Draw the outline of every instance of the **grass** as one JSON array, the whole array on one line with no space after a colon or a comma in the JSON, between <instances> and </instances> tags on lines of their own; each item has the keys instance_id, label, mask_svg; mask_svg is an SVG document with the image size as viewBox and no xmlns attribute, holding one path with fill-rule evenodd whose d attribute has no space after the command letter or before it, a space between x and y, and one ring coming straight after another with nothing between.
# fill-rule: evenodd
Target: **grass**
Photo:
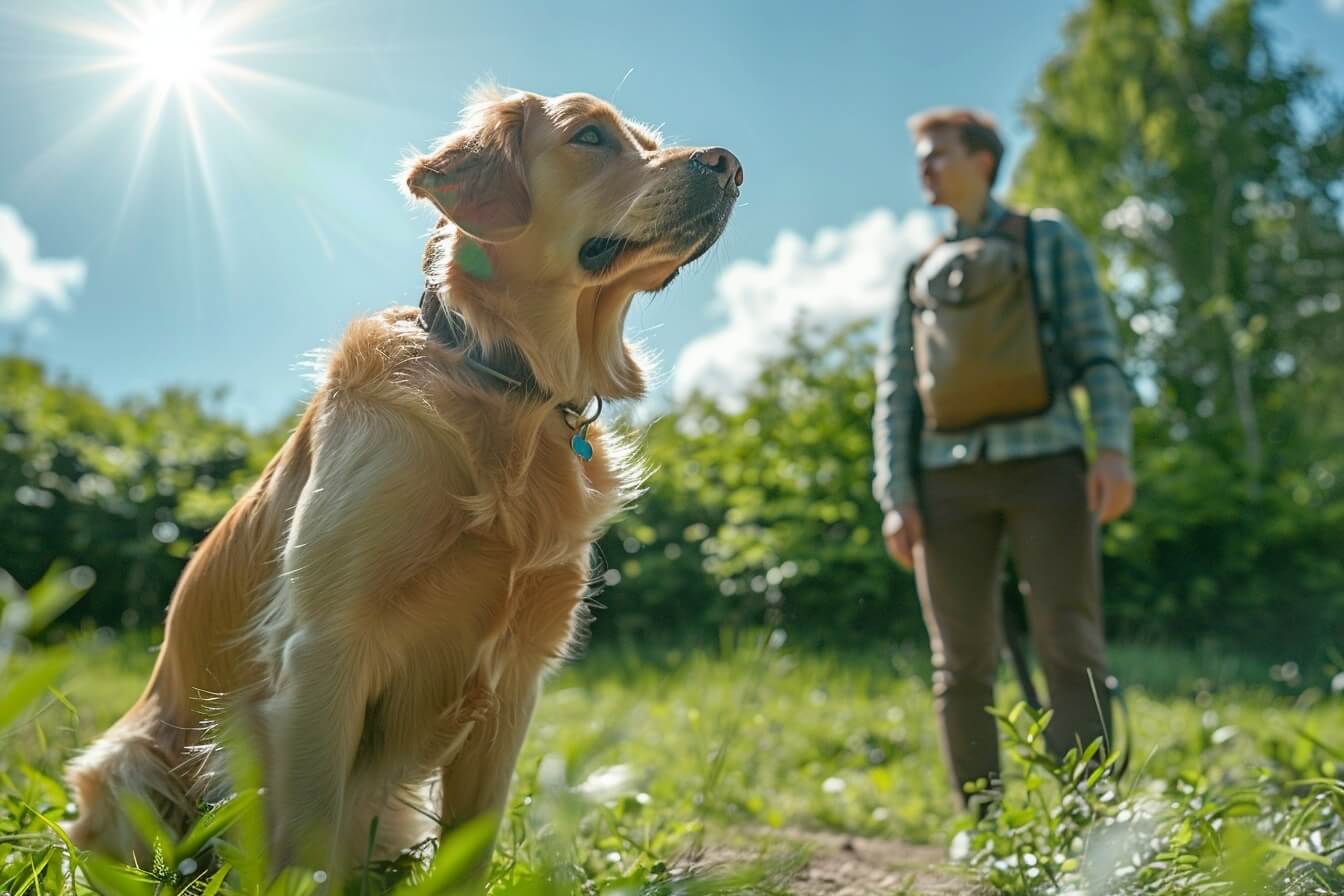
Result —
<instances>
[{"instance_id":1,"label":"grass","mask_svg":"<svg viewBox=\"0 0 1344 896\"><path fill-rule=\"evenodd\" d=\"M953 813L935 740L923 653L817 654L752 644L676 651L600 651L563 670L550 682L530 732L494 859L491 893L788 893L785 877L803 858L774 851L766 860L714 876L692 868L697 849L764 829L830 830L923 843L946 843L968 824ZM1113 651L1114 664L1127 683L1135 754L1131 772L1118 787L1074 756L1061 764L1043 756L1030 711L1013 708L1014 688L1000 689L1010 794L1001 807L961 838L968 872L1008 893L1337 893L1344 850L1344 699L1330 688L1332 670L1298 670L1296 677L1226 656L1137 647ZM64 758L106 726L135 698L153 660L144 642L129 640L84 645L60 682L60 695L32 705L0 735L0 892L18 895L69 890L72 878L58 834L50 827L71 808L58 774ZM165 850L157 869L133 873L103 865L92 871L112 889L208 895L246 891L246 874L219 875L216 864ZM410 860L352 883L350 892L370 891L399 879L404 892L448 891L474 853L471 830L441 849L436 879ZM311 879L295 875L290 891L312 889ZM237 824L227 838L244 839Z\"/></svg>"}]
</instances>

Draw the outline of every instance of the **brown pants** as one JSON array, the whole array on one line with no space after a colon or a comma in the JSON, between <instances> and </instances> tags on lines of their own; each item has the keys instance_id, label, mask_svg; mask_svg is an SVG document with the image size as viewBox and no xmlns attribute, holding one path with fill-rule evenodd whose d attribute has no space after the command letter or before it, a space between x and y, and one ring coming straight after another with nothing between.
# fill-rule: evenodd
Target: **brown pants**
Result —
<instances>
[{"instance_id":1,"label":"brown pants","mask_svg":"<svg viewBox=\"0 0 1344 896\"><path fill-rule=\"evenodd\" d=\"M932 648L934 672L933 687L944 755L960 800L965 801L963 785L981 778L997 780L999 765L996 722L984 709L992 704L1001 639L1001 576L1003 536L1008 535L1025 599L1033 643L1046 677L1054 717L1046 733L1046 744L1058 756L1077 743L1087 744L1111 728L1106 688L1097 527L1087 507L1085 463L1080 453L1070 453L997 463L982 461L957 467L924 471L920 479L925 538L914 551L917 584Z\"/></svg>"}]
</instances>

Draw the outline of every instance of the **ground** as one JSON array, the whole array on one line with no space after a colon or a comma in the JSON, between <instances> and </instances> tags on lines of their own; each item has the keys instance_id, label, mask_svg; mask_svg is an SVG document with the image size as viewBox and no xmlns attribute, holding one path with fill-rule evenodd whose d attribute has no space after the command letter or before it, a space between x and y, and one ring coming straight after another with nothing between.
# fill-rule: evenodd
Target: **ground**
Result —
<instances>
[{"instance_id":1,"label":"ground","mask_svg":"<svg viewBox=\"0 0 1344 896\"><path fill-rule=\"evenodd\" d=\"M991 892L976 884L964 871L949 864L944 847L911 844L898 839L869 838L830 833L795 830L748 829L740 833L741 843L708 845L692 863L700 867L732 867L781 853L799 853L796 862L770 862L780 869L771 882L794 896L967 896L986 896Z\"/></svg>"}]
</instances>

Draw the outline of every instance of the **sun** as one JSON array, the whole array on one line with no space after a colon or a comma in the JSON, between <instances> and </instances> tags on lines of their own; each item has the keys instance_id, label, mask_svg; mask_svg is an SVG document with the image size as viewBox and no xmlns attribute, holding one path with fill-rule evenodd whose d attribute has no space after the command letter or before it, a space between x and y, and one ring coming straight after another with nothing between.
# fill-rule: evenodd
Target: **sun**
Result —
<instances>
[{"instance_id":1,"label":"sun","mask_svg":"<svg viewBox=\"0 0 1344 896\"><path fill-rule=\"evenodd\" d=\"M280 103L343 104L350 100L345 94L276 73L294 53L318 53L309 36L283 32L291 25L278 13L324 0L69 0L65 3L29 3L40 11L24 15L23 21L68 41L47 72L54 77L84 77L107 94L85 107L70 110L70 128L33 157L18 174L20 181L38 183L62 165L82 166L112 139L130 142L129 162L115 176L122 185L120 206L106 226L115 238L143 190L162 186L165 177L180 177L175 192L182 196L203 195L206 216L222 254L228 251L222 201L228 197L218 182L213 159L244 142L284 157L296 156L288 130L271 127L266 118ZM183 165L164 165L161 150L182 152ZM11 15L0 0L0 30ZM183 203L183 214L196 215L193 203ZM177 145L166 147L165 135Z\"/></svg>"},{"instance_id":2,"label":"sun","mask_svg":"<svg viewBox=\"0 0 1344 896\"><path fill-rule=\"evenodd\" d=\"M202 8L192 11L172 6L164 6L152 11L135 25L137 30L132 44L131 55L140 68L142 75L161 88L182 89L202 84L213 61L213 48L210 35L204 25Z\"/></svg>"},{"instance_id":3,"label":"sun","mask_svg":"<svg viewBox=\"0 0 1344 896\"><path fill-rule=\"evenodd\" d=\"M68 133L29 163L24 175L34 178L44 165L85 152L121 114L142 102L140 128L118 128L135 142L134 160L124 175L123 201L111 227L118 231L138 189L139 181L165 127L184 133L194 164L195 182L203 188L211 220L218 234L221 217L207 131L208 113L221 113L245 128L254 126L253 117L228 96L229 88L244 82L254 88L288 86L286 79L265 74L246 64L245 56L285 49L276 41L263 43L249 36L282 0L239 0L219 9L213 0L102 0L101 4L83 0L79 15L57 12L35 18L35 23L79 41L70 49L87 60L66 71L72 75L115 76L119 81L100 104L79 117Z\"/></svg>"}]
</instances>

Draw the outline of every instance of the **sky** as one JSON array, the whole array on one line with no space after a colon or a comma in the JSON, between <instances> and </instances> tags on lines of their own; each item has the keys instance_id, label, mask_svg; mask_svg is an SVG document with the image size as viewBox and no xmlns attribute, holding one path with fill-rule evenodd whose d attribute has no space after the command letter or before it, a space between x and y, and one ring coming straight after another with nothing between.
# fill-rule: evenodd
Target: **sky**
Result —
<instances>
[{"instance_id":1,"label":"sky","mask_svg":"<svg viewBox=\"0 0 1344 896\"><path fill-rule=\"evenodd\" d=\"M998 117L1008 146L1007 172L1031 138L1017 115L1076 0L929 3L910 0L689 4L674 3L434 2L55 0L0 0L0 352L28 355L111 402L174 385L221 393L210 407L255 428L279 423L309 392L304 359L335 342L351 318L419 299L421 250L434 216L402 197L391 180L401 158L453 130L464 96L482 79L547 95L582 90L611 101L629 117L661 127L668 143L728 146L742 161L746 180L735 216L717 247L659 295L637 297L626 328L659 358L653 409L698 387L728 396L745 386L800 313L818 327L882 314L904 262L942 226L920 203L904 121L915 111L942 104L977 105ZM1313 57L1344 93L1344 0L1282 0L1267 15L1283 51ZM197 12L207 38L171 27Z\"/></svg>"}]
</instances>

